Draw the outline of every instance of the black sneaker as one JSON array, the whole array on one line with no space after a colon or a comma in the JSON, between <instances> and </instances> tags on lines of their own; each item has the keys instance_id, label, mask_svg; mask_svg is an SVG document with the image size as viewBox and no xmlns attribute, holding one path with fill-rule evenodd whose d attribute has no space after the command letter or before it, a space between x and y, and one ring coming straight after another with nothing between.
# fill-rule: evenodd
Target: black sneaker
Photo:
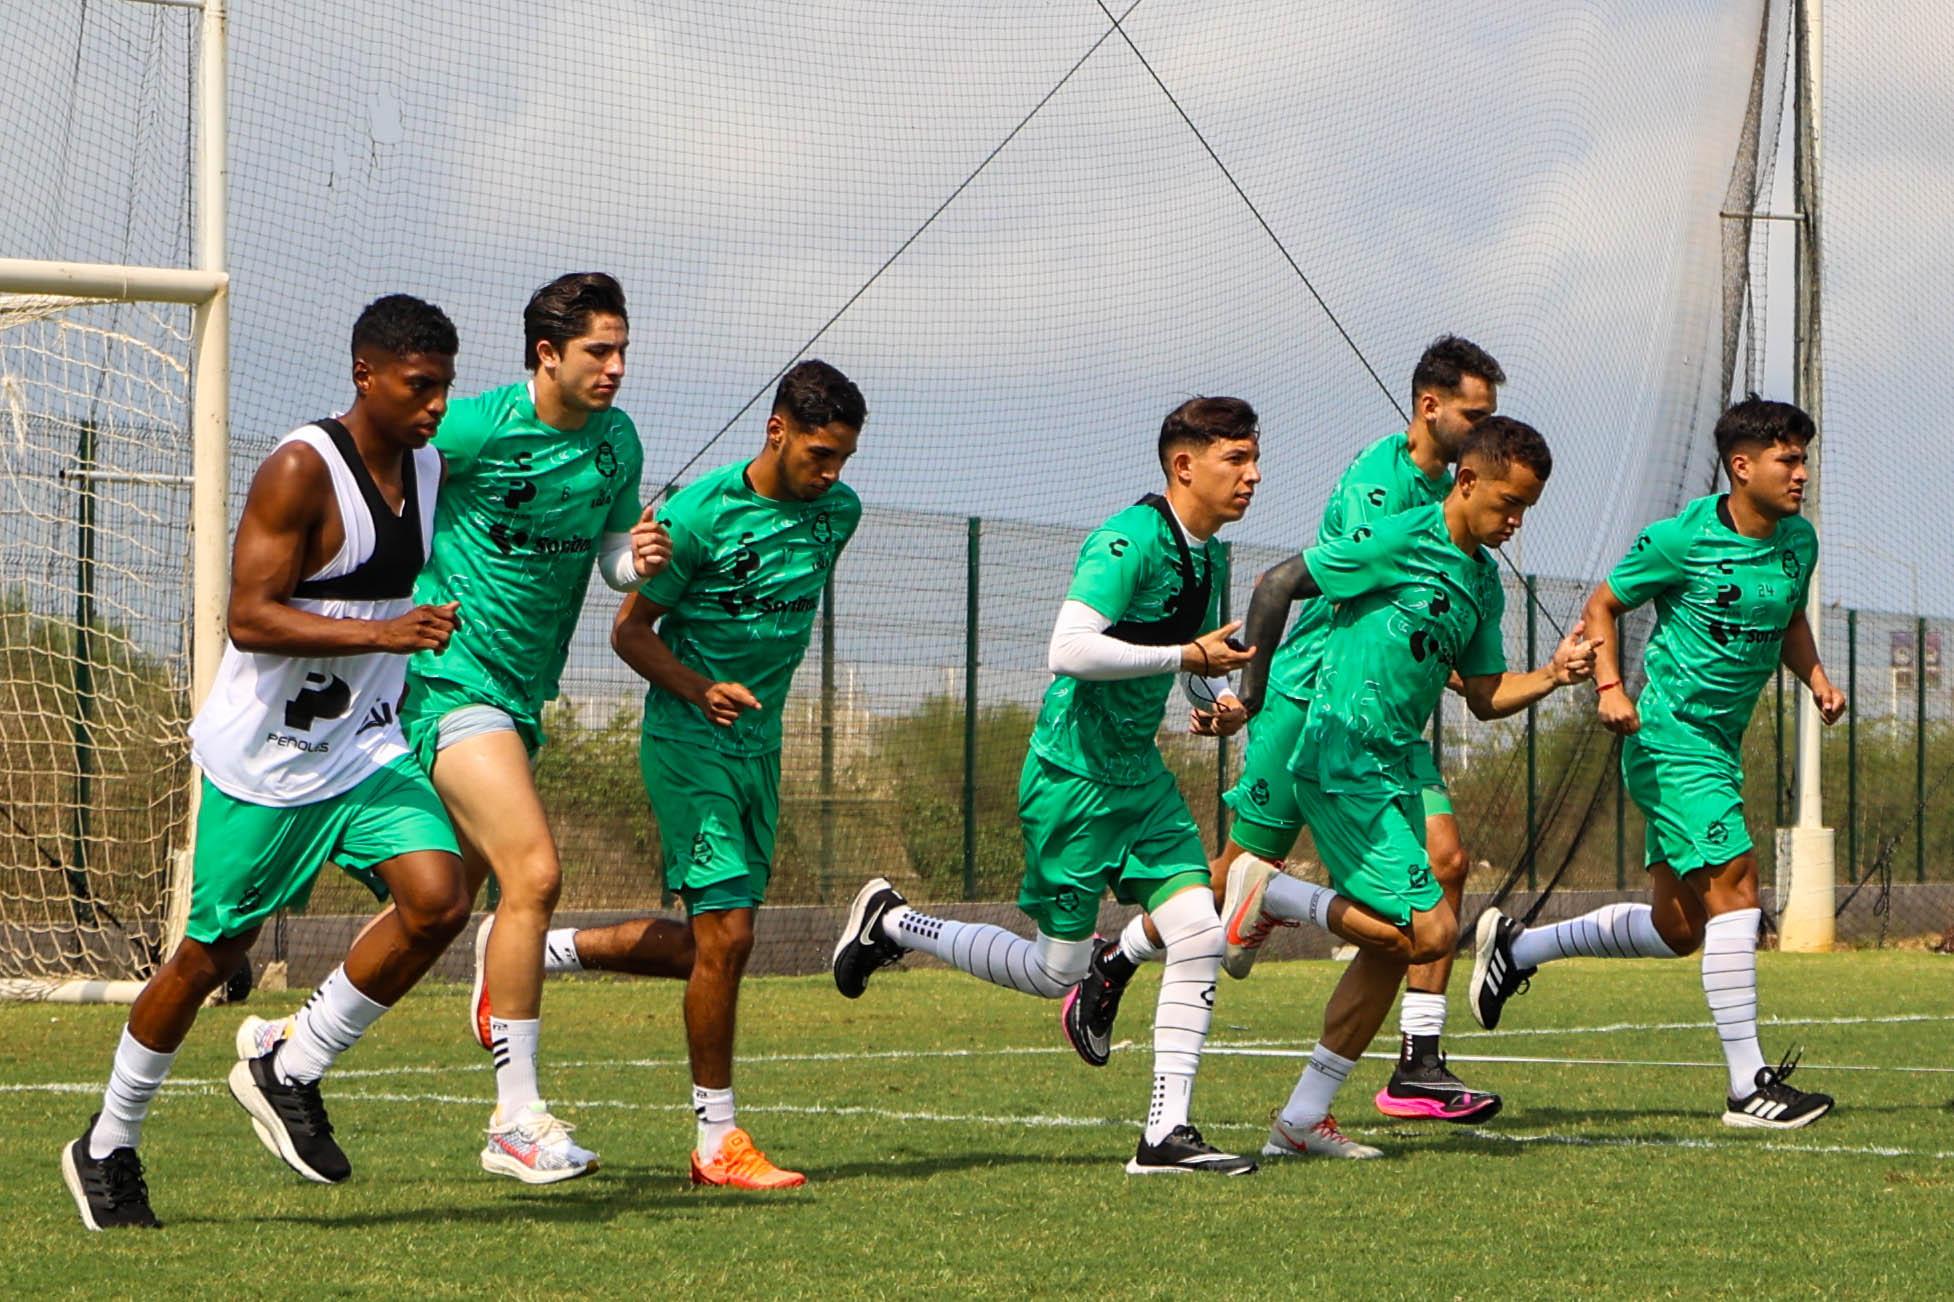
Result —
<instances>
[{"instance_id":1,"label":"black sneaker","mask_svg":"<svg viewBox=\"0 0 1954 1302\"><path fill-rule=\"evenodd\" d=\"M1191 1125L1180 1125L1157 1144L1149 1145L1143 1135L1134 1158L1125 1165L1127 1173L1133 1175L1202 1172L1233 1176L1252 1174L1259 1168L1253 1159L1223 1152L1206 1143L1198 1130Z\"/></svg>"},{"instance_id":2,"label":"black sneaker","mask_svg":"<svg viewBox=\"0 0 1954 1302\"><path fill-rule=\"evenodd\" d=\"M1754 1078L1758 1088L1745 1099L1729 1098L1722 1120L1725 1125L1739 1128L1796 1129L1811 1124L1834 1108L1834 1098L1821 1093L1804 1092L1785 1083L1795 1070L1800 1054L1794 1051L1784 1057L1777 1068L1761 1067Z\"/></svg>"},{"instance_id":3,"label":"black sneaker","mask_svg":"<svg viewBox=\"0 0 1954 1302\"><path fill-rule=\"evenodd\" d=\"M104 1159L91 1158L88 1145L97 1117L92 1117L80 1138L67 1145L62 1152L62 1173L85 1226L93 1232L114 1228L161 1228L150 1206L141 1160L133 1147L114 1148Z\"/></svg>"},{"instance_id":4,"label":"black sneaker","mask_svg":"<svg viewBox=\"0 0 1954 1302\"><path fill-rule=\"evenodd\" d=\"M1519 968L1513 959L1512 944L1524 929L1518 922L1495 909L1487 909L1478 919L1475 936L1475 957L1469 992L1469 1002L1476 1020L1486 1030L1496 1029L1506 1000L1525 989L1536 968Z\"/></svg>"},{"instance_id":5,"label":"black sneaker","mask_svg":"<svg viewBox=\"0 0 1954 1302\"><path fill-rule=\"evenodd\" d=\"M278 1050L235 1063L228 1075L230 1093L250 1116L253 1129L265 1147L305 1178L322 1183L341 1183L351 1175L350 1162L336 1142L316 1082L286 1085L278 1080L272 1065Z\"/></svg>"},{"instance_id":6,"label":"black sneaker","mask_svg":"<svg viewBox=\"0 0 1954 1302\"><path fill-rule=\"evenodd\" d=\"M1386 1116L1413 1119L1432 1119L1458 1124L1476 1124L1490 1119L1502 1109L1502 1099L1495 1094L1473 1090L1450 1072L1444 1054L1429 1051L1406 1062L1402 1057L1385 1087L1375 1097L1375 1106Z\"/></svg>"},{"instance_id":7,"label":"black sneaker","mask_svg":"<svg viewBox=\"0 0 1954 1302\"><path fill-rule=\"evenodd\" d=\"M1130 960L1119 954L1117 940L1096 939L1087 976L1066 995L1061 1011L1061 1022L1066 1039L1085 1062L1094 1067L1105 1066L1109 1059L1112 1031L1122 995L1136 968Z\"/></svg>"},{"instance_id":8,"label":"black sneaker","mask_svg":"<svg viewBox=\"0 0 1954 1302\"><path fill-rule=\"evenodd\" d=\"M903 949L883 933L882 918L892 909L906 904L906 900L885 878L870 879L859 891L852 904L845 928L833 950L832 971L836 987L845 998L860 998L874 971L899 961Z\"/></svg>"}]
</instances>

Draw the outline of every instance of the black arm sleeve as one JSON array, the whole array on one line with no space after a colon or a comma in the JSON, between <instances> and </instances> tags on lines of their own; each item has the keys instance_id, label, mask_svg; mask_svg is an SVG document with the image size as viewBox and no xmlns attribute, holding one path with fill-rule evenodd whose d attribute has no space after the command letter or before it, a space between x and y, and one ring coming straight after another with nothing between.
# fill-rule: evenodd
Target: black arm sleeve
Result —
<instances>
[{"instance_id":1,"label":"black arm sleeve","mask_svg":"<svg viewBox=\"0 0 1954 1302\"><path fill-rule=\"evenodd\" d=\"M1256 648L1256 653L1242 675L1239 697L1251 715L1259 711L1265 694L1271 662L1283 635L1294 602L1320 595L1320 589L1300 554L1272 568L1256 581L1242 633L1247 644Z\"/></svg>"}]
</instances>

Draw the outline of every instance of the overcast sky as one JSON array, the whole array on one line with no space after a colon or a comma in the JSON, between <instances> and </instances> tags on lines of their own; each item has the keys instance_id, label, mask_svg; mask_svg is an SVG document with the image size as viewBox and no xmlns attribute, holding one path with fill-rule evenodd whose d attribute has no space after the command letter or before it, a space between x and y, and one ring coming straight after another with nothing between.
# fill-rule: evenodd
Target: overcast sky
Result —
<instances>
[{"instance_id":1,"label":"overcast sky","mask_svg":"<svg viewBox=\"0 0 1954 1302\"><path fill-rule=\"evenodd\" d=\"M1270 545L1307 538L1328 485L1358 447L1400 424L1391 404L1136 55L1114 34L1096 3L835 3L531 4L350 0L327 9L233 0L231 256L235 290L233 425L246 462L289 426L345 405L344 337L361 302L400 289L444 305L462 328L461 388L472 391L519 377L520 307L530 288L564 269L612 269L631 293L634 341L623 401L645 436L648 493L683 466L839 311L813 348L862 383L872 415L850 477L871 505L1087 525L1153 486L1152 440L1164 412L1189 393L1239 393L1263 413L1265 488L1238 537ZM1311 4L1142 0L1126 27L1399 403L1420 346L1445 329L1475 337L1507 365L1506 409L1542 427L1558 459L1544 504L1511 550L1528 570L1599 575L1641 524L1707 488L1722 322L1719 218L1757 54L1760 0ZM1954 611L1954 546L1942 521L1950 475L1914 425L1937 398L1954 292L1954 36L1918 0L1827 12L1827 591L1861 605ZM0 43L30 53L29 74L0 87L10 185L0 188L0 228L22 256L179 261L187 252L178 116L191 27L185 14L107 1L0 9ZM687 473L750 452L760 434L752 411ZM865 292L862 287L995 148L995 157ZM1083 57L1086 61L1014 138L1005 138ZM1766 383L1786 398L1781 338Z\"/></svg>"}]
</instances>

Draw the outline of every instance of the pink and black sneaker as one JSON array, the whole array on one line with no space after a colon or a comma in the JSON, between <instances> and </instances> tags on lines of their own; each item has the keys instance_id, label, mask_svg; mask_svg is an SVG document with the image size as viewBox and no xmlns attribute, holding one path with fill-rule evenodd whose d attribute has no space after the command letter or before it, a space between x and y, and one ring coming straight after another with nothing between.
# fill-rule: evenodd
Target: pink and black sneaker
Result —
<instances>
[{"instance_id":1,"label":"pink and black sneaker","mask_svg":"<svg viewBox=\"0 0 1954 1302\"><path fill-rule=\"evenodd\" d=\"M1445 1056L1436 1050L1436 1036L1430 1045L1413 1045L1407 1036L1405 1050L1385 1087L1375 1097L1375 1105L1383 1115L1400 1118L1437 1120L1458 1124L1476 1124L1492 1119L1502 1108L1502 1099L1497 1095L1472 1089L1449 1071Z\"/></svg>"}]
</instances>

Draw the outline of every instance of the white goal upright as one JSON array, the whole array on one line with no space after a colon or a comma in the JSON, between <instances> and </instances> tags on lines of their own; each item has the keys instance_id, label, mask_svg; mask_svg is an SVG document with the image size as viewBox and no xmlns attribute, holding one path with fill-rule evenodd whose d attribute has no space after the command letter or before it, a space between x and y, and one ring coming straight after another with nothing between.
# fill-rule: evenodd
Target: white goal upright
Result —
<instances>
[{"instance_id":1,"label":"white goal upright","mask_svg":"<svg viewBox=\"0 0 1954 1302\"><path fill-rule=\"evenodd\" d=\"M188 907L189 849L197 794L184 728L211 682L223 646L228 534L228 281L225 256L226 0L117 0L122 5L198 11L194 58L193 267L141 266L0 257L0 997L59 1000L127 1000L181 936Z\"/></svg>"}]
</instances>

